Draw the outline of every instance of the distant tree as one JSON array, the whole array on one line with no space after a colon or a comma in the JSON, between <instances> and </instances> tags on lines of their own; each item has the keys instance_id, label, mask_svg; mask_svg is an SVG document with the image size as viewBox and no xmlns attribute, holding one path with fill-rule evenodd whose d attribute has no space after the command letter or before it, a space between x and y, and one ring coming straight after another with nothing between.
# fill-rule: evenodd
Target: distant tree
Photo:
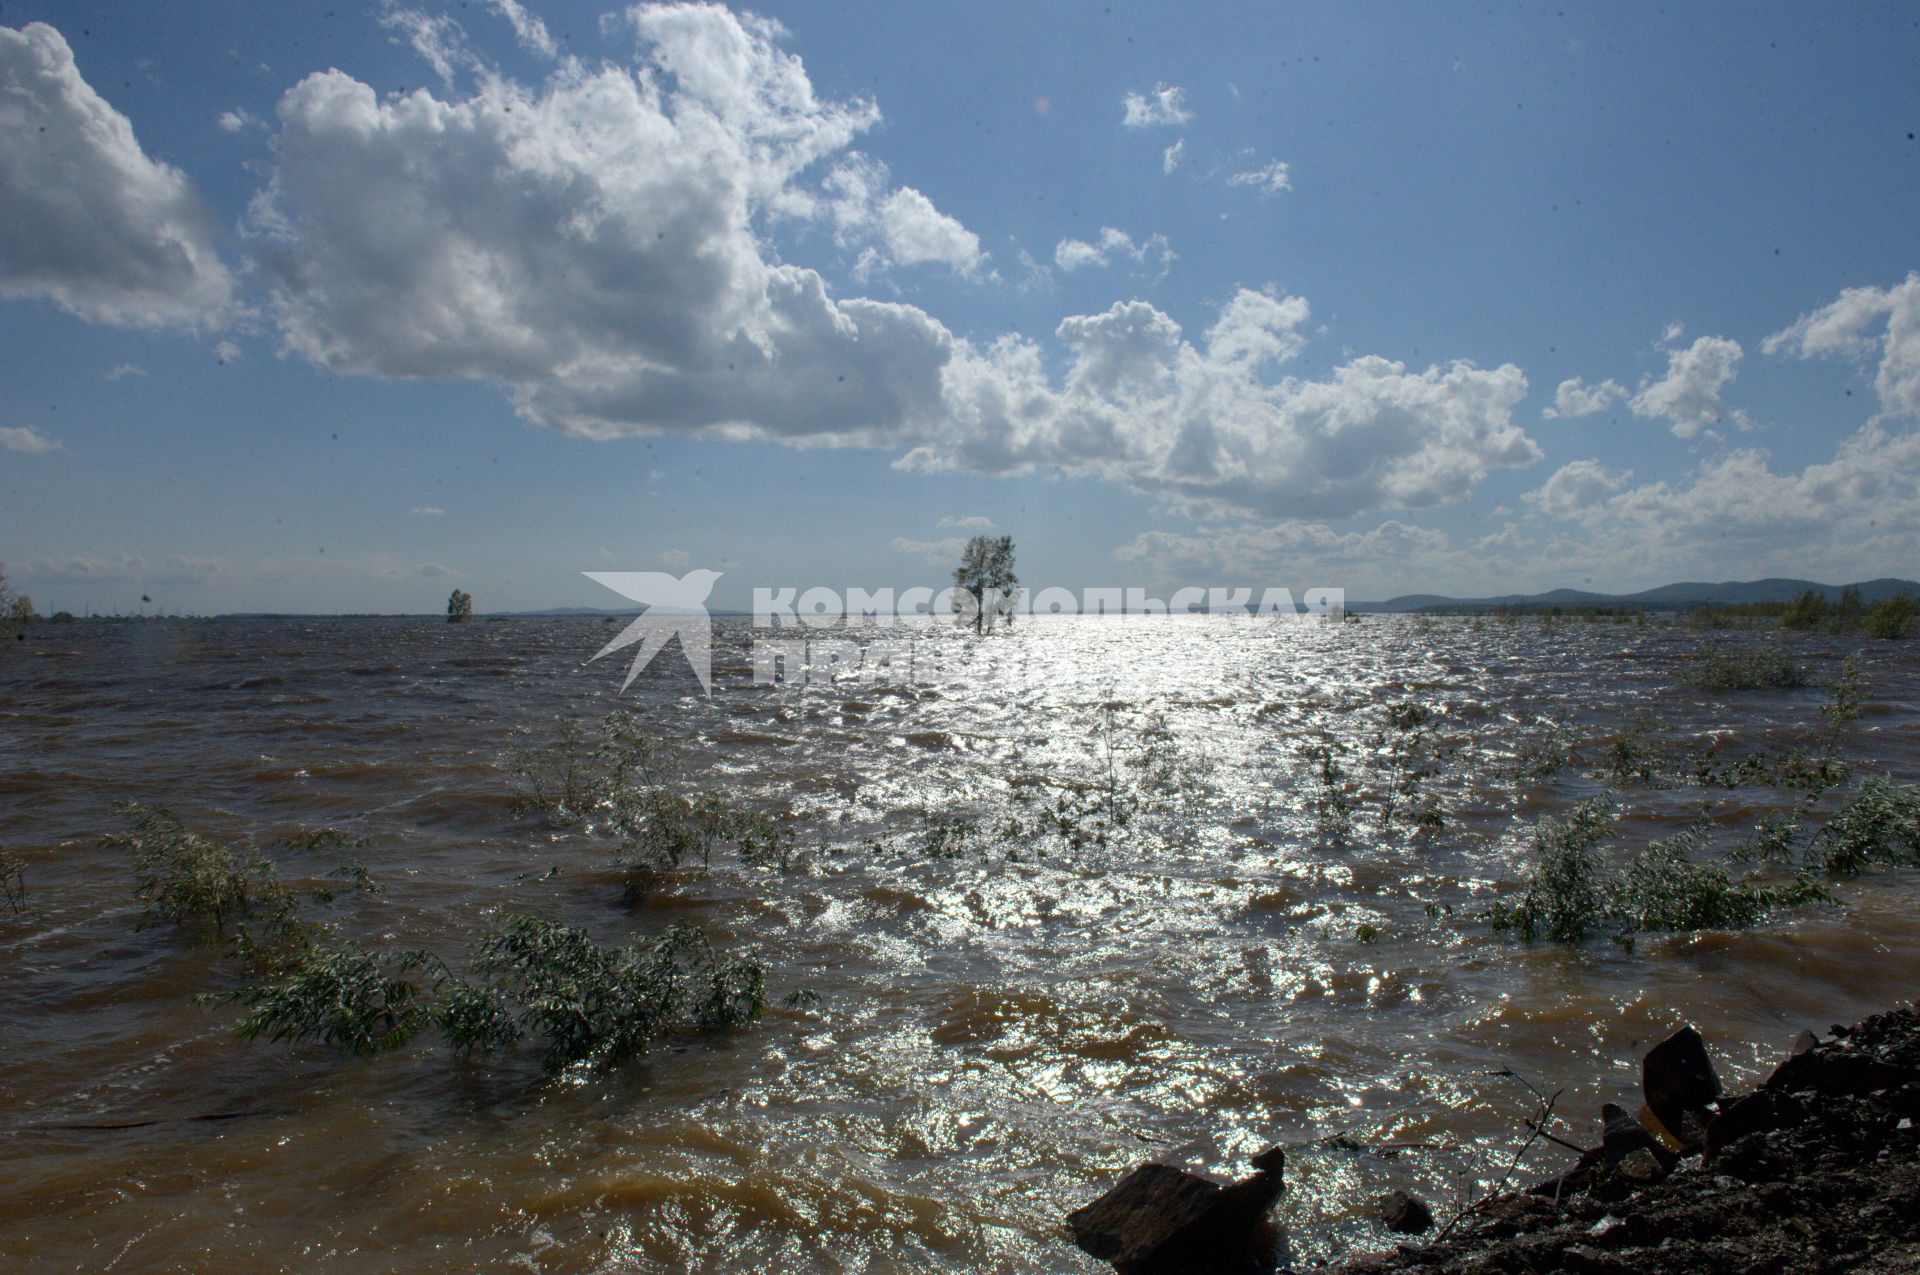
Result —
<instances>
[{"instance_id":1,"label":"distant tree","mask_svg":"<svg viewBox=\"0 0 1920 1275\"><path fill-rule=\"evenodd\" d=\"M1790 629L1811 630L1820 626L1827 616L1828 608L1823 596L1814 590L1806 590L1787 606L1780 619L1781 626Z\"/></svg>"},{"instance_id":2,"label":"distant tree","mask_svg":"<svg viewBox=\"0 0 1920 1275\"><path fill-rule=\"evenodd\" d=\"M1912 636L1917 605L1911 595L1903 591L1883 600L1870 611L1865 621L1865 629L1871 637L1886 639L1897 639Z\"/></svg>"},{"instance_id":3,"label":"distant tree","mask_svg":"<svg viewBox=\"0 0 1920 1275\"><path fill-rule=\"evenodd\" d=\"M993 615L1001 615L1010 626L1019 582L1014 569L1014 548L1011 536L992 537L974 536L964 548L961 564L954 570L955 613L970 614L976 633L984 633L991 624Z\"/></svg>"},{"instance_id":4,"label":"distant tree","mask_svg":"<svg viewBox=\"0 0 1920 1275\"><path fill-rule=\"evenodd\" d=\"M449 622L459 622L468 619L472 615L473 601L471 595L457 588L451 593L447 606L447 617Z\"/></svg>"},{"instance_id":5,"label":"distant tree","mask_svg":"<svg viewBox=\"0 0 1920 1275\"><path fill-rule=\"evenodd\" d=\"M1836 610L1836 617L1839 627L1844 631L1861 627L1865 610L1862 593L1858 585L1847 585L1842 589Z\"/></svg>"},{"instance_id":6,"label":"distant tree","mask_svg":"<svg viewBox=\"0 0 1920 1275\"><path fill-rule=\"evenodd\" d=\"M0 633L12 633L23 636L17 632L36 618L31 600L24 595L16 594L7 583L3 564L0 564Z\"/></svg>"}]
</instances>

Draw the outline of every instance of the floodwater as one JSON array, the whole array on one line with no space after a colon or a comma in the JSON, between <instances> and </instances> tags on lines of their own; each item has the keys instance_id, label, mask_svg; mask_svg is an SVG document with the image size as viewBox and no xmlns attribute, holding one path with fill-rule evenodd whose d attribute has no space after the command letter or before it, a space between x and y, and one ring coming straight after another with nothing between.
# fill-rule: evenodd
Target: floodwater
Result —
<instances>
[{"instance_id":1,"label":"floodwater","mask_svg":"<svg viewBox=\"0 0 1920 1275\"><path fill-rule=\"evenodd\" d=\"M1792 638L1813 679L1808 689L1711 693L1680 688L1677 676L1705 642L1752 646L1770 638L1673 626L1369 618L1349 625L1224 618L1040 621L981 643L949 633L913 679L753 686L740 622L721 622L711 699L680 668L650 670L618 697L623 668L585 661L616 629L598 618L488 621L285 619L40 626L0 659L0 843L26 861L29 908L0 923L0 1264L45 1270L1097 1271L1065 1238L1061 1218L1145 1158L1233 1172L1269 1142L1290 1149L1282 1217L1303 1262L1386 1243L1366 1217L1373 1196L1403 1185L1446 1209L1501 1176L1534 1102L1509 1069L1560 1098L1563 1136L1590 1138L1603 1100L1635 1101L1638 1053L1683 1021L1701 1027L1731 1083L1753 1080L1804 1026L1822 1030L1912 995L1920 958L1916 873L1882 868L1836 886L1839 902L1777 915L1755 930L1527 946L1492 931L1486 909L1525 875L1530 824L1607 789L1593 774L1602 738L1647 715L1678 756L1724 734L1729 755L1806 741L1842 655L1860 649L1867 701L1844 746L1862 772L1920 779L1920 644ZM348 892L318 914L375 947L429 947L457 963L478 931L514 910L563 918L615 943L684 921L767 963L772 1010L727 1035L680 1037L615 1073L542 1076L535 1049L464 1062L426 1035L396 1054L366 1059L234 1038L235 1011L196 999L233 986L232 964L165 924L143 927L123 853L100 846L122 798L167 805L201 832L260 844L290 882L322 878L337 865L324 851L273 849L299 830L331 825L368 838L359 855L383 892ZM685 781L795 818L806 853L787 875L718 859L628 907L605 835L516 813L509 753L624 707L679 751ZM1731 840L1788 797L1681 786L1626 789L1623 849L1682 828L1709 796ZM1422 753L1437 769L1381 823L1394 766L1388 704L1429 708ZM1336 836L1310 749L1333 743L1351 780L1351 833ZM1577 744L1580 760L1543 780L1515 778L1515 758L1556 742ZM1518 1175L1554 1172L1566 1154L1536 1146ZM986 833L941 843L930 831L951 815ZM1412 826L1416 805L1442 816L1437 830ZM817 1007L779 1006L804 987Z\"/></svg>"}]
</instances>

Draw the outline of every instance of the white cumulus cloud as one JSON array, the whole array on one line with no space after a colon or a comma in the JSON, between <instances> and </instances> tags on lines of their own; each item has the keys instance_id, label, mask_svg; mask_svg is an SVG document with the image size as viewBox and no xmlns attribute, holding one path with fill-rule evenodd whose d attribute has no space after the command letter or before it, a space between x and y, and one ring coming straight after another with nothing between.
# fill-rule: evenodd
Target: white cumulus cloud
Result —
<instances>
[{"instance_id":1,"label":"white cumulus cloud","mask_svg":"<svg viewBox=\"0 0 1920 1275\"><path fill-rule=\"evenodd\" d=\"M982 260L978 237L956 219L940 212L926 196L910 187L894 190L880 206L880 223L888 250L894 261L904 265L931 263L943 264L960 273L971 273Z\"/></svg>"},{"instance_id":2,"label":"white cumulus cloud","mask_svg":"<svg viewBox=\"0 0 1920 1275\"><path fill-rule=\"evenodd\" d=\"M1171 174L1180 164L1184 157L1186 143L1184 137L1174 142L1163 150L1162 162L1163 174Z\"/></svg>"},{"instance_id":3,"label":"white cumulus cloud","mask_svg":"<svg viewBox=\"0 0 1920 1275\"><path fill-rule=\"evenodd\" d=\"M212 327L222 322L233 302L233 279L216 251L214 226L189 180L178 170L145 155L128 120L85 82L61 33L44 23L31 23L19 30L0 28L0 203L0 297L42 297L89 321L140 327Z\"/></svg>"},{"instance_id":4,"label":"white cumulus cloud","mask_svg":"<svg viewBox=\"0 0 1920 1275\"><path fill-rule=\"evenodd\" d=\"M967 542L959 537L946 538L935 541L921 540L904 537L893 537L889 547L896 552L919 556L935 564L950 563L961 555Z\"/></svg>"},{"instance_id":5,"label":"white cumulus cloud","mask_svg":"<svg viewBox=\"0 0 1920 1275\"><path fill-rule=\"evenodd\" d=\"M1893 288L1859 287L1846 289L1832 303L1800 317L1793 325L1766 338L1761 347L1769 355L1786 353L1804 357L1834 355L1863 359L1877 352L1880 357L1875 380L1876 391L1886 412L1920 418L1920 272L1913 272Z\"/></svg>"},{"instance_id":6,"label":"white cumulus cloud","mask_svg":"<svg viewBox=\"0 0 1920 1275\"><path fill-rule=\"evenodd\" d=\"M1318 521L1209 527L1192 534L1157 531L1143 533L1114 551L1114 557L1143 565L1155 579L1171 585L1207 581L1252 589L1255 602L1270 588L1287 588L1298 604L1308 588L1341 587L1348 601L1378 600L1417 588L1428 591L1475 579L1486 567L1486 554L1457 550L1444 532L1391 519L1369 529L1341 532Z\"/></svg>"},{"instance_id":7,"label":"white cumulus cloud","mask_svg":"<svg viewBox=\"0 0 1920 1275\"><path fill-rule=\"evenodd\" d=\"M879 117L870 104L820 102L797 59L777 48L778 26L706 6L657 6L630 11L645 58L637 69L564 63L540 89L486 76L471 96L444 101L423 90L388 100L338 70L308 76L279 105L278 169L253 210L260 262L287 349L337 371L404 377L461 377L502 383L529 419L586 436L676 430L881 443L939 414L941 372L955 338L927 314L906 305L832 297L817 272L765 259L755 222L776 209L786 215L826 215L831 192L802 189L801 173L845 147ZM876 203L889 248L911 258L965 262L971 248L923 200L901 193Z\"/></svg>"},{"instance_id":8,"label":"white cumulus cloud","mask_svg":"<svg viewBox=\"0 0 1920 1275\"><path fill-rule=\"evenodd\" d=\"M1127 92L1123 99L1123 124L1127 127L1139 128L1165 126L1183 126L1192 120L1192 112L1185 107L1185 94L1182 88L1162 83L1149 93Z\"/></svg>"},{"instance_id":9,"label":"white cumulus cloud","mask_svg":"<svg viewBox=\"0 0 1920 1275\"><path fill-rule=\"evenodd\" d=\"M1419 371L1375 354L1355 358L1318 381L1272 374L1301 347L1308 308L1304 300L1242 290L1199 344L1188 340L1172 318L1143 301L1119 302L1102 314L1068 317L1055 333L1072 353L1065 377L1057 387L1046 375L1036 345L1006 337L984 352L961 350L946 377L953 415L936 438L913 449L899 462L905 467L1007 473L1046 469L1123 481L1191 508L1292 519L1352 514L1370 509L1423 507L1462 498L1493 469L1532 464L1542 453L1511 417L1528 384L1515 365L1484 370L1464 360Z\"/></svg>"},{"instance_id":10,"label":"white cumulus cloud","mask_svg":"<svg viewBox=\"0 0 1920 1275\"><path fill-rule=\"evenodd\" d=\"M1584 459L1571 462L1557 471L1538 489L1525 495L1525 500L1547 514L1559 517L1572 516L1597 505L1623 488L1631 473L1611 472L1595 460Z\"/></svg>"},{"instance_id":11,"label":"white cumulus cloud","mask_svg":"<svg viewBox=\"0 0 1920 1275\"><path fill-rule=\"evenodd\" d=\"M1561 382L1556 391L1554 405L1543 410L1543 417L1551 419L1556 417L1575 418L1597 413L1627 396L1626 388L1610 378L1591 385L1585 384L1577 378L1570 378Z\"/></svg>"},{"instance_id":12,"label":"white cumulus cloud","mask_svg":"<svg viewBox=\"0 0 1920 1275\"><path fill-rule=\"evenodd\" d=\"M309 75L281 98L274 173L249 213L257 266L286 351L338 372L391 377L475 379L501 385L529 421L588 437L674 432L900 450L903 466L1003 473L1042 470L1107 478L1177 502L1291 517L1458 500L1492 469L1532 463L1540 453L1510 414L1527 385L1518 367L1455 363L1418 370L1378 356L1357 357L1318 382L1284 374L1304 340L1305 300L1239 291L1199 341L1144 301L1063 319L1054 334L1069 356L1058 373L1038 342L1009 335L981 349L914 305L834 294L818 272L771 256L769 225L821 226L866 269L937 262L965 275L983 258L976 237L851 144L880 118L872 103L821 100L774 23L701 4L630 9L639 60L631 67L562 59L543 84L528 86L495 72L475 76L472 91L383 96L339 70ZM1107 229L1086 249L1110 262L1170 261L1166 240Z\"/></svg>"},{"instance_id":13,"label":"white cumulus cloud","mask_svg":"<svg viewBox=\"0 0 1920 1275\"><path fill-rule=\"evenodd\" d=\"M0 449L17 453L43 453L59 449L60 444L32 427L17 426L13 427L0 427Z\"/></svg>"},{"instance_id":14,"label":"white cumulus cloud","mask_svg":"<svg viewBox=\"0 0 1920 1275\"><path fill-rule=\"evenodd\" d=\"M1727 421L1744 430L1753 426L1744 412L1727 407L1721 393L1734 380L1743 351L1739 343L1726 337L1702 336L1686 348L1670 351L1667 374L1657 380L1648 378L1628 403L1636 416L1668 419L1674 436L1691 438L1704 429Z\"/></svg>"},{"instance_id":15,"label":"white cumulus cloud","mask_svg":"<svg viewBox=\"0 0 1920 1275\"><path fill-rule=\"evenodd\" d=\"M1097 239L1090 242L1066 237L1055 246L1054 262L1062 271L1069 272L1086 267L1104 267L1119 259L1127 259L1142 267L1153 261L1162 273L1176 257L1165 235L1156 233L1137 243L1125 232L1113 227L1103 227Z\"/></svg>"},{"instance_id":16,"label":"white cumulus cloud","mask_svg":"<svg viewBox=\"0 0 1920 1275\"><path fill-rule=\"evenodd\" d=\"M955 218L941 212L925 194L909 186L890 190L890 175L885 164L856 152L835 167L823 182L824 200L803 189L790 188L777 194L772 205L781 212L802 217L824 216L832 222L838 244L861 253L854 273L860 278L894 265L942 264L959 275L973 275L985 259L976 235Z\"/></svg>"}]
</instances>

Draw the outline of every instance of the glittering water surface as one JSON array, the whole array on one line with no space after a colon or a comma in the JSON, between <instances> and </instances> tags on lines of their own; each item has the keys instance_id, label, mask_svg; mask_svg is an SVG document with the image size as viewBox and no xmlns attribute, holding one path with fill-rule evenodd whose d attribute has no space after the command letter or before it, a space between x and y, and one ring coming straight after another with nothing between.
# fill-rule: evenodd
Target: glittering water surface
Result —
<instances>
[{"instance_id":1,"label":"glittering water surface","mask_svg":"<svg viewBox=\"0 0 1920 1275\"><path fill-rule=\"evenodd\" d=\"M0 922L0 1258L58 1269L1077 1271L1098 1269L1065 1242L1060 1219L1139 1160L1164 1156L1233 1172L1270 1141L1290 1147L1284 1216L1305 1259L1384 1242L1364 1217L1369 1199L1396 1184L1445 1204L1503 1170L1530 1102L1503 1067L1556 1089L1577 1119L1634 1090L1638 1050L1683 1019L1699 1023L1737 1080L1751 1078L1802 1027L1849 1019L1911 994L1920 944L1914 873L1880 869L1838 887L1839 903L1777 916L1756 930L1530 948L1494 934L1484 914L1524 874L1530 823L1598 792L1599 740L1648 714L1677 754L1724 735L1729 754L1805 742L1848 641L1794 639L1816 683L1804 690L1709 694L1679 688L1676 674L1704 643L1766 640L1679 627L1371 618L1344 626L1217 618L1037 623L983 643L948 637L921 682L753 687L738 623L723 622L710 701L685 674L651 670L616 700L620 669L582 663L614 631L603 621L245 620L41 627L0 662L0 842L26 860L32 909ZM140 929L126 862L98 844L123 797L165 804L203 831L275 845L298 828L333 824L369 838L361 857L385 892L332 905L327 917L366 941L460 954L475 931L513 909L562 917L616 942L686 920L767 962L774 999L803 986L821 999L720 1038L683 1038L610 1076L543 1078L531 1053L467 1064L424 1038L398 1055L362 1060L233 1039L234 1012L194 1000L231 984L229 966L165 926ZM785 877L722 860L630 909L603 837L514 813L507 752L623 706L680 749L688 781L797 818L808 853ZM1868 700L1845 749L1864 769L1915 781L1920 643L1865 645ZM1628 789L1623 846L1678 829L1710 794L1732 839L1785 797L1684 787ZM1381 825L1394 767L1386 706L1409 700L1432 710L1424 751L1399 769L1439 768ZM1332 836L1312 749L1333 745L1354 789L1351 834ZM1544 781L1515 779L1516 757L1572 742L1582 758ZM283 876L323 876L331 863L275 851ZM1412 826L1421 801L1445 817L1437 831Z\"/></svg>"}]
</instances>

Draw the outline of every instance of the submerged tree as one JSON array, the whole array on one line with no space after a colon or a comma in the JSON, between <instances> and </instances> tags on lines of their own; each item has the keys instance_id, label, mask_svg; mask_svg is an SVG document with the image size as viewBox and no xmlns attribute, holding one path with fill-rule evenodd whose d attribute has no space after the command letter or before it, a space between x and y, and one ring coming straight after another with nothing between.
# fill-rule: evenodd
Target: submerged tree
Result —
<instances>
[{"instance_id":1,"label":"submerged tree","mask_svg":"<svg viewBox=\"0 0 1920 1275\"><path fill-rule=\"evenodd\" d=\"M473 602L471 595L457 588L451 593L447 606L447 617L449 622L461 622L471 617Z\"/></svg>"},{"instance_id":2,"label":"submerged tree","mask_svg":"<svg viewBox=\"0 0 1920 1275\"><path fill-rule=\"evenodd\" d=\"M1014 568L1014 548L1011 536L992 537L981 535L970 539L963 552L961 564L954 571L954 610L964 615L969 612L976 633L984 633L991 624L993 615L998 614L1011 624L1018 583Z\"/></svg>"},{"instance_id":3,"label":"submerged tree","mask_svg":"<svg viewBox=\"0 0 1920 1275\"><path fill-rule=\"evenodd\" d=\"M36 618L30 599L13 591L8 585L3 564L0 564L0 633L19 629Z\"/></svg>"}]
</instances>

